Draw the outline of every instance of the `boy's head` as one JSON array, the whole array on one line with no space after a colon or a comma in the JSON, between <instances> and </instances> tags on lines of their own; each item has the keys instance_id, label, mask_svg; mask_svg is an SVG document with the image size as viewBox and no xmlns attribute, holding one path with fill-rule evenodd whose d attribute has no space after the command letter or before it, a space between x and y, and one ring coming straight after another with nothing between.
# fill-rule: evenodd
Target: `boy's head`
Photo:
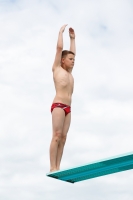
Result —
<instances>
[{"instance_id":1,"label":"boy's head","mask_svg":"<svg viewBox=\"0 0 133 200\"><path fill-rule=\"evenodd\" d=\"M61 64L61 65L64 69L68 71L72 71L73 65L74 67L75 55L72 51L64 50L63 52L62 50Z\"/></svg>"}]
</instances>

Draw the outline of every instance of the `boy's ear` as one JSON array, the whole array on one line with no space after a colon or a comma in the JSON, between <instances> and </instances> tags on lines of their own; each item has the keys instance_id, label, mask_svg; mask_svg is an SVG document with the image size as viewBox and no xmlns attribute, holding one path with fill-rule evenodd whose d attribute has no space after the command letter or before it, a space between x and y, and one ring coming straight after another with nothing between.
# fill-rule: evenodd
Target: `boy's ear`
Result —
<instances>
[{"instance_id":1,"label":"boy's ear","mask_svg":"<svg viewBox=\"0 0 133 200\"><path fill-rule=\"evenodd\" d=\"M61 62L64 63L65 58L61 58Z\"/></svg>"}]
</instances>

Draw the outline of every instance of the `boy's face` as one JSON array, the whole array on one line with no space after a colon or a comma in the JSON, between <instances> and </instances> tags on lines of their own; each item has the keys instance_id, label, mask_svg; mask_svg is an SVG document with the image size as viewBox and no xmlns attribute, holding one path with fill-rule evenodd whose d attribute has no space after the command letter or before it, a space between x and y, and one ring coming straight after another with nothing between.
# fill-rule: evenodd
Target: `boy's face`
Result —
<instances>
[{"instance_id":1,"label":"boy's face","mask_svg":"<svg viewBox=\"0 0 133 200\"><path fill-rule=\"evenodd\" d=\"M65 58L62 58L62 62L63 66L67 69L71 69L70 68L72 69L74 65L75 57L76 56L72 54L68 54Z\"/></svg>"}]
</instances>

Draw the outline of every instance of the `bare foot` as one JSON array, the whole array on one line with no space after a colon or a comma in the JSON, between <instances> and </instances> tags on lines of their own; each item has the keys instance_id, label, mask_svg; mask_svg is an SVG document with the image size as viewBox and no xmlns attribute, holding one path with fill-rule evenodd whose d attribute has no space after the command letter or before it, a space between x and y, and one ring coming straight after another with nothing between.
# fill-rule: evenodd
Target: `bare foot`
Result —
<instances>
[{"instance_id":1,"label":"bare foot","mask_svg":"<svg viewBox=\"0 0 133 200\"><path fill-rule=\"evenodd\" d=\"M57 171L57 169L50 169L50 173L51 172Z\"/></svg>"}]
</instances>

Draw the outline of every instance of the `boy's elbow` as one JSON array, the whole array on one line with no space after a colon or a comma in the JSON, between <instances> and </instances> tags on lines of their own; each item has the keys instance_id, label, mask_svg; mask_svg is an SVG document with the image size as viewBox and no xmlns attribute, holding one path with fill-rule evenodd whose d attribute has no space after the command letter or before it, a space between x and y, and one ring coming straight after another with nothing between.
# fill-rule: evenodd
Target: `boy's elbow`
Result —
<instances>
[{"instance_id":1,"label":"boy's elbow","mask_svg":"<svg viewBox=\"0 0 133 200\"><path fill-rule=\"evenodd\" d=\"M57 51L62 51L63 49L63 47L59 46L57 46Z\"/></svg>"}]
</instances>

